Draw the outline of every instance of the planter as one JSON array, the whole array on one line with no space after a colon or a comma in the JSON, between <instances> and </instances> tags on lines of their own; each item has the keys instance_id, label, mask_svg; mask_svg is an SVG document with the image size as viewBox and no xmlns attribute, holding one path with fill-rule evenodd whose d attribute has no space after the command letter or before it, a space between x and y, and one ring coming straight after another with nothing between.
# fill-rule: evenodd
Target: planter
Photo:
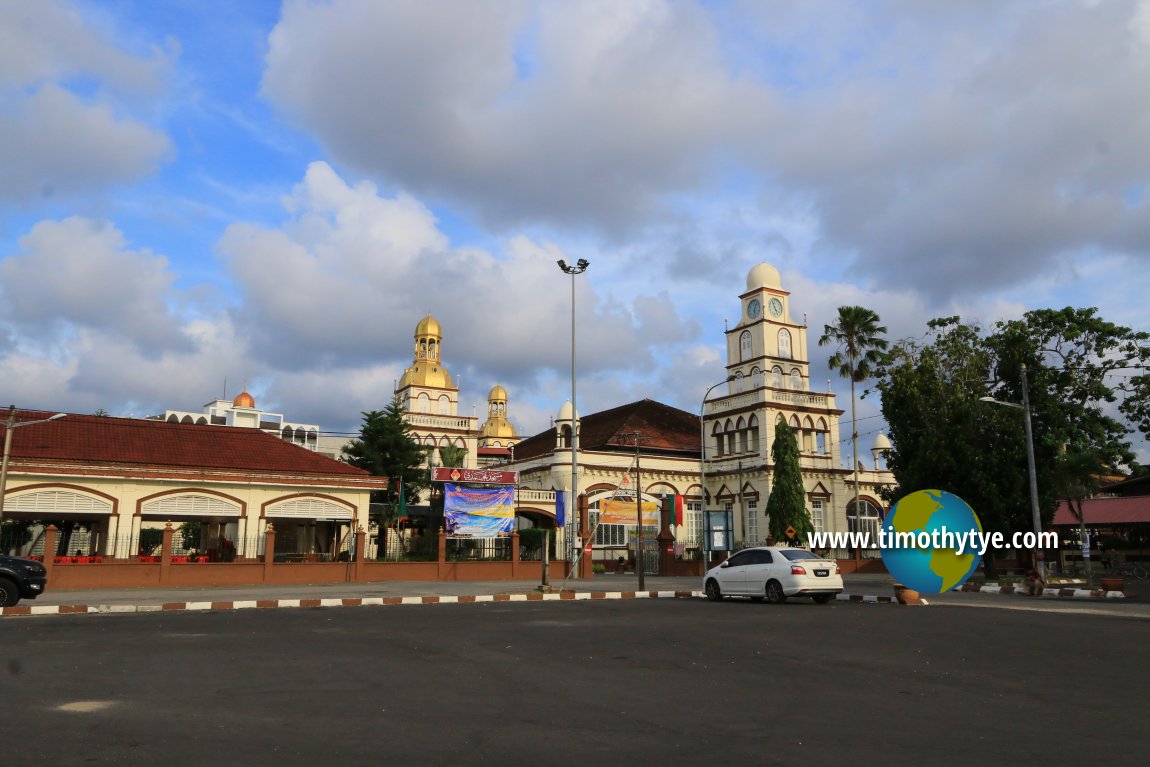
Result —
<instances>
[{"instance_id":1,"label":"planter","mask_svg":"<svg viewBox=\"0 0 1150 767\"><path fill-rule=\"evenodd\" d=\"M897 583L893 586L896 599L900 605L922 605L921 597L919 592Z\"/></svg>"},{"instance_id":2,"label":"planter","mask_svg":"<svg viewBox=\"0 0 1150 767\"><path fill-rule=\"evenodd\" d=\"M1100 579L1100 584L1103 591L1124 591L1125 583L1123 578L1105 577Z\"/></svg>"}]
</instances>

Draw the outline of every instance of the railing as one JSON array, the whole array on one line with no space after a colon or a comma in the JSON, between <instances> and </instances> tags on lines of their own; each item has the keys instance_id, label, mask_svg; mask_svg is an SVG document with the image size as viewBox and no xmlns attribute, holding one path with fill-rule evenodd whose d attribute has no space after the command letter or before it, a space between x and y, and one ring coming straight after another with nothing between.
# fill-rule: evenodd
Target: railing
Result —
<instances>
[{"instance_id":1,"label":"railing","mask_svg":"<svg viewBox=\"0 0 1150 767\"><path fill-rule=\"evenodd\" d=\"M808 391L793 391L769 389L759 389L753 391L738 393L712 399L707 401L704 414L712 414L737 408L774 403L814 407L824 409L834 406L833 394Z\"/></svg>"},{"instance_id":2,"label":"railing","mask_svg":"<svg viewBox=\"0 0 1150 767\"><path fill-rule=\"evenodd\" d=\"M412 561L425 562L438 560L438 552L436 536L427 534L419 535L414 535L407 531L397 531L393 529L380 530L380 536L383 540L377 544L372 558L372 552L368 552L367 556L377 561L390 561L395 562Z\"/></svg>"},{"instance_id":3,"label":"railing","mask_svg":"<svg viewBox=\"0 0 1150 767\"><path fill-rule=\"evenodd\" d=\"M498 538L449 538L446 542L447 547L446 556L448 561L470 561L474 560L491 561L508 561L512 559L512 541L510 537Z\"/></svg>"},{"instance_id":4,"label":"railing","mask_svg":"<svg viewBox=\"0 0 1150 767\"><path fill-rule=\"evenodd\" d=\"M468 430L472 428L471 423L472 419L467 417L451 416L440 416L428 414L408 414L407 418L408 422L414 426L423 426L441 428Z\"/></svg>"}]
</instances>

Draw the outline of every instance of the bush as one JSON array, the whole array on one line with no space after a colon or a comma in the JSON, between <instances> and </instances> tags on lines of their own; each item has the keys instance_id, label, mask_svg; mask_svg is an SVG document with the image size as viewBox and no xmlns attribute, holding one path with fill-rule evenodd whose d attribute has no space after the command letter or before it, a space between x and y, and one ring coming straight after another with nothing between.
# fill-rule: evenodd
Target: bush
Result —
<instances>
[{"instance_id":1,"label":"bush","mask_svg":"<svg viewBox=\"0 0 1150 767\"><path fill-rule=\"evenodd\" d=\"M606 564L599 562L593 564L592 569L594 574L606 574Z\"/></svg>"}]
</instances>

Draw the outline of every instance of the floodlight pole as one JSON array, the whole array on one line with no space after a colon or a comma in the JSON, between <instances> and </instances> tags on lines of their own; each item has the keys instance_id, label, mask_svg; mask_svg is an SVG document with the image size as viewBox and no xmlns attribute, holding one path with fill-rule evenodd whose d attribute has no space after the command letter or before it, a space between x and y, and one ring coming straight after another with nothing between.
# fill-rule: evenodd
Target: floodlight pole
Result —
<instances>
[{"instance_id":1,"label":"floodlight pole","mask_svg":"<svg viewBox=\"0 0 1150 767\"><path fill-rule=\"evenodd\" d=\"M578 495L578 414L576 394L576 322L575 277L585 272L590 263L585 259L579 259L575 265L569 265L561 259L556 262L560 269L571 276L571 396L572 413L571 434L571 492L570 509L567 522L567 545L570 567L575 569L578 559L575 542L579 530Z\"/></svg>"}]
</instances>

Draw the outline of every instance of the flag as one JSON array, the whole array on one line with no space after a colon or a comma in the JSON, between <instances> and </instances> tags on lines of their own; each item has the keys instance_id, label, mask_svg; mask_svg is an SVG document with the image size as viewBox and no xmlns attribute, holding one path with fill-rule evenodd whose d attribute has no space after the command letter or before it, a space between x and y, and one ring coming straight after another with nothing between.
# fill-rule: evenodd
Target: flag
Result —
<instances>
[{"instance_id":1,"label":"flag","mask_svg":"<svg viewBox=\"0 0 1150 767\"><path fill-rule=\"evenodd\" d=\"M563 528L566 523L566 491L556 491L555 502L555 514L558 527Z\"/></svg>"}]
</instances>

